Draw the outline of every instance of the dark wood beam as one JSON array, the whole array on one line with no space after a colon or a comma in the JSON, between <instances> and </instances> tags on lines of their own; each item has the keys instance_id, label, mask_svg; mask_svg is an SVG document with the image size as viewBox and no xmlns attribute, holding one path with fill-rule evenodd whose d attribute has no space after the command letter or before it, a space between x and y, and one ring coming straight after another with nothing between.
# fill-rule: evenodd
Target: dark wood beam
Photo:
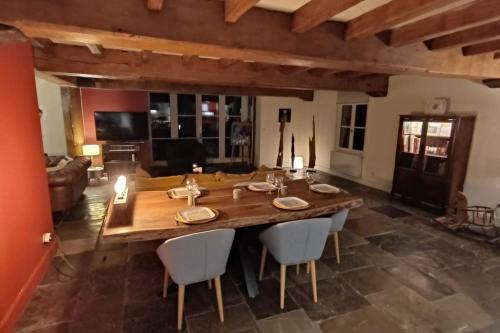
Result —
<instances>
[{"instance_id":1,"label":"dark wood beam","mask_svg":"<svg viewBox=\"0 0 500 333\"><path fill-rule=\"evenodd\" d=\"M500 20L487 24L465 30L432 39L426 43L430 50L440 50L449 48L458 47L489 41L496 39L500 36Z\"/></svg>"},{"instance_id":2,"label":"dark wood beam","mask_svg":"<svg viewBox=\"0 0 500 333\"><path fill-rule=\"evenodd\" d=\"M314 68L325 68L391 74L447 75L474 79L500 77L500 70L496 61L488 57L464 57L456 50L440 52L430 52L422 45L394 48L387 46L375 37L347 42L343 40L345 25L337 22L326 22L304 34L293 33L290 29L292 15L255 8L248 12L243 20L234 25L228 25L221 19L224 9L224 1L177 0L168 3L168 10L153 12L146 9L142 1L99 0L73 0L70 5L63 1L27 0L3 1L0 13L0 23L14 25L30 37L48 38L68 43L95 43L103 46L106 50L114 48L148 50L157 53L172 53L205 56L245 61L249 60L263 63ZM129 13L134 13L134 19L130 19ZM266 33L261 33L264 26Z\"/></svg>"},{"instance_id":3,"label":"dark wood beam","mask_svg":"<svg viewBox=\"0 0 500 333\"><path fill-rule=\"evenodd\" d=\"M277 71L255 71L254 64L241 62L222 70L218 60L194 58L189 66L184 65L182 57L154 54L150 54L146 61L139 52L129 52L107 49L101 58L91 55L84 47L61 45L56 45L52 53L46 53L40 49L35 49L35 65L37 69L57 75L81 76L127 80L156 80L201 85L240 86L270 88L314 89L363 91L374 90L382 90L386 88L387 81L383 79L340 79L333 76L321 78L305 72L295 73L287 75Z\"/></svg>"},{"instance_id":4,"label":"dark wood beam","mask_svg":"<svg viewBox=\"0 0 500 333\"><path fill-rule=\"evenodd\" d=\"M500 52L498 52L494 54L493 58L496 59L500 59Z\"/></svg>"},{"instance_id":5,"label":"dark wood beam","mask_svg":"<svg viewBox=\"0 0 500 333\"><path fill-rule=\"evenodd\" d=\"M346 39L349 40L355 38L364 38L372 36L380 32L391 28L397 25L404 23L409 20L458 1L460 0L392 0L390 2L360 16L349 23L346 32Z\"/></svg>"},{"instance_id":6,"label":"dark wood beam","mask_svg":"<svg viewBox=\"0 0 500 333\"><path fill-rule=\"evenodd\" d=\"M303 67L286 65L281 65L277 67L278 71L286 75L303 72L309 71L312 68L307 67Z\"/></svg>"},{"instance_id":7,"label":"dark wood beam","mask_svg":"<svg viewBox=\"0 0 500 333\"><path fill-rule=\"evenodd\" d=\"M483 24L489 23L500 19L500 1L496 0L479 0L458 8L425 18L402 26L391 31L390 45L396 47L424 41L430 39L443 35L474 27Z\"/></svg>"},{"instance_id":8,"label":"dark wood beam","mask_svg":"<svg viewBox=\"0 0 500 333\"><path fill-rule=\"evenodd\" d=\"M155 11L159 11L162 9L164 2L164 0L147 0L147 8L150 10Z\"/></svg>"},{"instance_id":9,"label":"dark wood beam","mask_svg":"<svg viewBox=\"0 0 500 333\"><path fill-rule=\"evenodd\" d=\"M346 79L350 78L350 79L354 78L358 78L369 74L370 73L351 71L345 71L343 72L339 72L335 74L336 77ZM377 75L379 74L374 74ZM373 74L372 72L371 74Z\"/></svg>"},{"instance_id":10,"label":"dark wood beam","mask_svg":"<svg viewBox=\"0 0 500 333\"><path fill-rule=\"evenodd\" d=\"M46 51L50 51L53 47L55 45L51 40L44 38L32 38L31 41L33 46L36 47L45 49Z\"/></svg>"},{"instance_id":11,"label":"dark wood beam","mask_svg":"<svg viewBox=\"0 0 500 333\"><path fill-rule=\"evenodd\" d=\"M488 80L483 80L483 83L489 87L492 88L500 88L500 79L486 79Z\"/></svg>"},{"instance_id":12,"label":"dark wood beam","mask_svg":"<svg viewBox=\"0 0 500 333\"><path fill-rule=\"evenodd\" d=\"M475 55L479 54L495 52L496 51L500 51L500 39L499 39L492 41L468 46L462 48L462 51L465 56Z\"/></svg>"},{"instance_id":13,"label":"dark wood beam","mask_svg":"<svg viewBox=\"0 0 500 333\"><path fill-rule=\"evenodd\" d=\"M313 101L314 97L314 90L290 89L256 88L248 87L226 86L200 85L194 85L174 83L163 81L141 80L115 80L103 79L77 78L77 83L79 87L85 87L105 89L134 90L138 90L162 92L170 92L192 94L207 94L230 95L255 96L268 96L291 97L296 97L306 101Z\"/></svg>"},{"instance_id":14,"label":"dark wood beam","mask_svg":"<svg viewBox=\"0 0 500 333\"><path fill-rule=\"evenodd\" d=\"M327 69L323 68L313 68L308 70L308 73L318 76L323 77L327 76L332 75L338 72L338 70Z\"/></svg>"},{"instance_id":15,"label":"dark wood beam","mask_svg":"<svg viewBox=\"0 0 500 333\"><path fill-rule=\"evenodd\" d=\"M234 23L243 15L255 5L259 0L225 0L225 21L229 23Z\"/></svg>"},{"instance_id":16,"label":"dark wood beam","mask_svg":"<svg viewBox=\"0 0 500 333\"><path fill-rule=\"evenodd\" d=\"M36 70L35 75L36 77L44 80L58 85L62 87L70 87L75 88L76 86L76 81L74 78L66 77L59 77L51 74Z\"/></svg>"},{"instance_id":17,"label":"dark wood beam","mask_svg":"<svg viewBox=\"0 0 500 333\"><path fill-rule=\"evenodd\" d=\"M363 0L311 0L294 12L292 23L292 31L298 33L303 33L325 22L334 16L352 7Z\"/></svg>"}]
</instances>

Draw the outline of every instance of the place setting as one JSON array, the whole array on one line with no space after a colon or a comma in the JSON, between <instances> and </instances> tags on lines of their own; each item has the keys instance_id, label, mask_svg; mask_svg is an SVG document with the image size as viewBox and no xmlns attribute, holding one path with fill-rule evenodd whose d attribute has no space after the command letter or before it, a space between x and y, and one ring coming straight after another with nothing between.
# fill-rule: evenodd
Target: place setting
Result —
<instances>
[{"instance_id":1,"label":"place setting","mask_svg":"<svg viewBox=\"0 0 500 333\"><path fill-rule=\"evenodd\" d=\"M310 191L315 192L321 194L333 194L340 193L341 189L332 185L325 183L315 183L314 175L312 172L308 172L307 171L305 180L308 185Z\"/></svg>"}]
</instances>

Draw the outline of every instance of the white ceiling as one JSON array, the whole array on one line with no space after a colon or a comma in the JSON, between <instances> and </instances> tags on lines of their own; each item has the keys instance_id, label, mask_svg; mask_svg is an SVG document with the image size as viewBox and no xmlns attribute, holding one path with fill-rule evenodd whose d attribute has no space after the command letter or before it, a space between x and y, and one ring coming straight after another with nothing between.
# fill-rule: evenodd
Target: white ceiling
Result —
<instances>
[{"instance_id":1,"label":"white ceiling","mask_svg":"<svg viewBox=\"0 0 500 333\"><path fill-rule=\"evenodd\" d=\"M392 0L365 0L341 13L333 17L332 20L346 22L374 9L391 1ZM256 6L261 8L290 13L295 11L308 2L310 0L260 0ZM460 0L455 2L451 5L449 5L420 17L413 19L413 21L429 16L472 2L473 0ZM330 0L335 1L337 0Z\"/></svg>"}]
</instances>

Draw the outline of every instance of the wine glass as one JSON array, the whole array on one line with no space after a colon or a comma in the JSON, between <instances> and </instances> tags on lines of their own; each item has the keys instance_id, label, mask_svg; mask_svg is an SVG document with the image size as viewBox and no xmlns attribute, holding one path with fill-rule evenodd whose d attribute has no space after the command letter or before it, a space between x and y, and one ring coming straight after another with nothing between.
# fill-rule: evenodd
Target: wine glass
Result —
<instances>
[{"instance_id":1,"label":"wine glass","mask_svg":"<svg viewBox=\"0 0 500 333\"><path fill-rule=\"evenodd\" d=\"M305 178L308 185L309 185L309 189L311 185L314 184L315 180L314 179L314 174L311 172L307 172L306 174L306 178Z\"/></svg>"},{"instance_id":2,"label":"wine glass","mask_svg":"<svg viewBox=\"0 0 500 333\"><path fill-rule=\"evenodd\" d=\"M275 185L277 188L277 195L279 198L281 190L284 184L284 177L276 177L275 181Z\"/></svg>"},{"instance_id":3,"label":"wine glass","mask_svg":"<svg viewBox=\"0 0 500 333\"><path fill-rule=\"evenodd\" d=\"M266 182L270 185L274 186L275 180L275 174L273 173L267 173L266 176ZM269 194L273 193L272 192L271 189L268 193Z\"/></svg>"}]
</instances>

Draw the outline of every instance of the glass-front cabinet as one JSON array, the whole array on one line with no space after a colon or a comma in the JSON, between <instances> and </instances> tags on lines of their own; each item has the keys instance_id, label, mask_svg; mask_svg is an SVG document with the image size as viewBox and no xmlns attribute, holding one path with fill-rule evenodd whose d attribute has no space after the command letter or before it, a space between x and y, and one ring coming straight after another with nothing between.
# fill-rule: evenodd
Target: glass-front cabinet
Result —
<instances>
[{"instance_id":1,"label":"glass-front cabinet","mask_svg":"<svg viewBox=\"0 0 500 333\"><path fill-rule=\"evenodd\" d=\"M456 192L462 189L466 170L475 119L474 117L411 115L407 116L401 116L400 123L392 192L392 197L401 198L409 202L413 202L436 211L443 211L455 202Z\"/></svg>"}]
</instances>

